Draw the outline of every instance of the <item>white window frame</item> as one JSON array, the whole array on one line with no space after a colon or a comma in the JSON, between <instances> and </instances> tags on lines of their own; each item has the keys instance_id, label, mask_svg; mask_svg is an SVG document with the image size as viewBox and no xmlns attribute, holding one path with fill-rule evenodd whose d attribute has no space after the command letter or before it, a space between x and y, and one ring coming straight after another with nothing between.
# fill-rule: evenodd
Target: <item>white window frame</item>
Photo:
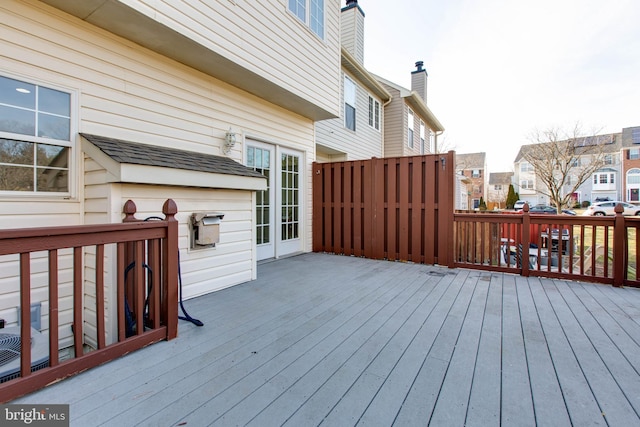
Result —
<instances>
[{"instance_id":1,"label":"white window frame","mask_svg":"<svg viewBox=\"0 0 640 427\"><path fill-rule=\"evenodd\" d=\"M380 106L380 102L369 95L369 126L378 131L380 131L380 113L381 111Z\"/></svg>"},{"instance_id":2,"label":"white window frame","mask_svg":"<svg viewBox=\"0 0 640 427\"><path fill-rule=\"evenodd\" d=\"M534 184L533 180L528 180L524 179L526 180L521 180L520 185L521 189L532 190L534 189Z\"/></svg>"},{"instance_id":3,"label":"white window frame","mask_svg":"<svg viewBox=\"0 0 640 427\"><path fill-rule=\"evenodd\" d=\"M420 119L420 144L421 154L426 154L427 150L426 152L425 126L424 122Z\"/></svg>"},{"instance_id":4,"label":"white window frame","mask_svg":"<svg viewBox=\"0 0 640 427\"><path fill-rule=\"evenodd\" d=\"M304 24L318 37L323 40L325 39L326 17L325 8L325 0L288 0L288 4L287 7L288 11ZM319 11L322 16L317 17L315 13Z\"/></svg>"},{"instance_id":5,"label":"white window frame","mask_svg":"<svg viewBox=\"0 0 640 427\"><path fill-rule=\"evenodd\" d=\"M534 171L534 167L528 162L523 162L521 163L520 164L520 172L532 172Z\"/></svg>"},{"instance_id":6,"label":"white window frame","mask_svg":"<svg viewBox=\"0 0 640 427\"><path fill-rule=\"evenodd\" d=\"M357 87L355 82L347 76L345 74L344 79L344 124L345 128L356 131L357 127L356 123L357 121L357 110L356 106L357 100ZM353 126L351 127L347 121L347 112L348 110L347 105L353 109Z\"/></svg>"},{"instance_id":7,"label":"white window frame","mask_svg":"<svg viewBox=\"0 0 640 427\"><path fill-rule=\"evenodd\" d=\"M69 149L67 170L67 185L68 191L63 192L45 191L37 191L37 188L32 191L4 191L0 190L0 196L23 197L56 197L71 198L76 196L77 192L76 185L77 181L76 177L77 171L76 165L77 154L76 141L78 129L77 122L78 118L77 107L78 98L77 91L72 89L36 79L32 79L21 75L17 75L2 73L0 77L11 79L41 88L63 92L69 95L69 139L65 140L42 137L35 135L27 135L0 130L0 139L5 139L23 142L48 145L53 146L65 147ZM34 164L34 168L38 167Z\"/></svg>"},{"instance_id":8,"label":"white window frame","mask_svg":"<svg viewBox=\"0 0 640 427\"><path fill-rule=\"evenodd\" d=\"M414 147L414 115L413 111L409 108L408 110L407 117L407 145L410 149Z\"/></svg>"}]
</instances>

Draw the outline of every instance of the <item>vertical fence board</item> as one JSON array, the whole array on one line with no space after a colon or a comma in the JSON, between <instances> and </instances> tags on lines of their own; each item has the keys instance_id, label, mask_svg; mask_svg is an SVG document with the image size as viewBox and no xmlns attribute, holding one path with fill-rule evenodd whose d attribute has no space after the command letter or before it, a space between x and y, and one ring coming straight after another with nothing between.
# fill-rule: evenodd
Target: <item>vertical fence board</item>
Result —
<instances>
[{"instance_id":1,"label":"vertical fence board","mask_svg":"<svg viewBox=\"0 0 640 427\"><path fill-rule=\"evenodd\" d=\"M323 212L324 192L322 187L323 181L322 165L314 162L312 166L312 220L314 224L319 226L313 226L312 235L312 243L313 251L320 251L323 247L323 227L324 229Z\"/></svg>"},{"instance_id":2,"label":"vertical fence board","mask_svg":"<svg viewBox=\"0 0 640 427\"><path fill-rule=\"evenodd\" d=\"M344 170L344 163L339 163L335 165L333 173L333 188L332 195L333 215L332 228L334 252L339 253L344 253L343 237L342 192L343 182L342 177Z\"/></svg>"},{"instance_id":3,"label":"vertical fence board","mask_svg":"<svg viewBox=\"0 0 640 427\"><path fill-rule=\"evenodd\" d=\"M403 157L398 159L399 192L399 198L398 221L399 227L398 231L399 239L399 258L403 261L407 261L410 259L409 250L410 236L409 215L410 211L409 206L409 194L411 183L409 171L409 163L407 157Z\"/></svg>"},{"instance_id":4,"label":"vertical fence board","mask_svg":"<svg viewBox=\"0 0 640 427\"><path fill-rule=\"evenodd\" d=\"M356 162L352 165L353 175L353 240L354 250L353 254L356 256L363 256L364 252L364 243L363 234L364 222L363 218L364 204L363 180L364 168L362 162Z\"/></svg>"},{"instance_id":5,"label":"vertical fence board","mask_svg":"<svg viewBox=\"0 0 640 427\"><path fill-rule=\"evenodd\" d=\"M343 243L344 253L347 255L352 255L354 254L352 237L353 233L352 213L353 209L353 184L352 180L353 170L353 164L343 164L343 192L342 196L343 200L343 227Z\"/></svg>"},{"instance_id":6,"label":"vertical fence board","mask_svg":"<svg viewBox=\"0 0 640 427\"><path fill-rule=\"evenodd\" d=\"M412 157L412 163L411 192L410 196L411 208L411 260L416 263L423 263L424 259L422 238L424 225L422 212L423 208L422 199L425 184L423 174L424 157Z\"/></svg>"},{"instance_id":7,"label":"vertical fence board","mask_svg":"<svg viewBox=\"0 0 640 427\"><path fill-rule=\"evenodd\" d=\"M398 230L397 223L398 219L399 197L398 188L399 184L395 164L391 163L387 163L385 170L386 192L385 190L386 204L385 236L387 244L386 255L389 260L398 260L399 256L398 239L402 237L398 235Z\"/></svg>"}]
</instances>

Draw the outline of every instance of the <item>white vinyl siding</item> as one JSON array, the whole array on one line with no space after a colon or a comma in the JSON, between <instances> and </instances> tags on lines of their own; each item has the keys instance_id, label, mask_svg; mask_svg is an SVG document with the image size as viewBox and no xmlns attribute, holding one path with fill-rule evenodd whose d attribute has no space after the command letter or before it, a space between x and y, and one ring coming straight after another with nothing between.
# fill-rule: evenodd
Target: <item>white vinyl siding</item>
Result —
<instances>
[{"instance_id":1,"label":"white vinyl siding","mask_svg":"<svg viewBox=\"0 0 640 427\"><path fill-rule=\"evenodd\" d=\"M0 3L0 20L6 24L3 45L3 73L47 86L68 88L78 92L79 127L84 132L154 145L221 155L224 136L231 126L238 134L238 142L228 156L242 164L244 139L248 137L302 151L305 162L302 172L304 183L304 229L301 235L304 251L311 251L311 196L311 162L315 159L314 124L312 120L267 102L224 82L132 43L41 3L7 0ZM67 200L29 198L14 196L2 200L0 228L56 226L121 221L123 204L129 197L137 204L141 218L151 212L158 214L166 198L173 197L179 208L180 234L179 244L185 267L183 274L186 298L249 280L256 275L253 235L250 225L254 218L250 191L215 190L126 184L105 184L106 171L92 159L78 153L69 168L78 171L73 182L80 189ZM221 244L215 249L188 255L187 218L192 210L212 210L225 212ZM279 72L287 69L290 56L281 54L286 48L274 52L271 44L251 53L261 55L263 49L278 57L267 66L279 78L286 75L287 85L313 85L301 91L322 103L338 105L331 73L312 83L315 67L302 75ZM6 295L4 288L0 304L0 317L11 319L7 313L15 312L14 295ZM332 63L332 58L323 58L323 50L316 47L303 55L311 55L319 68ZM16 275L4 263L12 260L0 259L0 270L3 283L16 282ZM273 20L272 12L258 2L242 3L251 10L258 8ZM226 39L217 37L215 41L225 45L238 40L229 35ZM84 141L76 134L71 137L79 152ZM233 3L219 2L222 15ZM172 20L185 18L180 10L172 9L175 13ZM193 7L206 8L211 7L199 3ZM166 2L156 2L159 8L166 6ZM181 29L193 36L188 26ZM256 29L248 25L244 32ZM193 16L194 20L211 17ZM211 29L204 32L213 38ZM47 308L43 300L43 314ZM267 32L274 37L275 30Z\"/></svg>"},{"instance_id":2,"label":"white vinyl siding","mask_svg":"<svg viewBox=\"0 0 640 427\"><path fill-rule=\"evenodd\" d=\"M325 120L316 122L316 140L318 147L318 153L322 156L324 150L330 150L324 153L324 158L333 161L364 159L384 156L382 132L370 126L358 126L355 132L345 127L344 118ZM368 121L369 108L372 97L359 83L356 79L349 75L356 85L356 109L357 121L361 123ZM379 99L373 98L380 106L380 127L382 122L385 113Z\"/></svg>"}]
</instances>

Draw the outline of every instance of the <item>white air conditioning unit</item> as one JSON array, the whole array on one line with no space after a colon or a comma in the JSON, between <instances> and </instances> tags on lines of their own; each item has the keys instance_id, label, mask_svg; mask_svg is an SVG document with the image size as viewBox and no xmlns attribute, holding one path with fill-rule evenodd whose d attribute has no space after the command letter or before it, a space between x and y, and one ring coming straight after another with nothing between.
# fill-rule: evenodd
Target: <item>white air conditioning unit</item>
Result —
<instances>
[{"instance_id":1,"label":"white air conditioning unit","mask_svg":"<svg viewBox=\"0 0 640 427\"><path fill-rule=\"evenodd\" d=\"M20 377L20 348L21 338L19 325L12 327L0 329L0 384L12 379ZM48 335L42 333L31 327L31 372L35 371L49 366L48 341Z\"/></svg>"}]
</instances>

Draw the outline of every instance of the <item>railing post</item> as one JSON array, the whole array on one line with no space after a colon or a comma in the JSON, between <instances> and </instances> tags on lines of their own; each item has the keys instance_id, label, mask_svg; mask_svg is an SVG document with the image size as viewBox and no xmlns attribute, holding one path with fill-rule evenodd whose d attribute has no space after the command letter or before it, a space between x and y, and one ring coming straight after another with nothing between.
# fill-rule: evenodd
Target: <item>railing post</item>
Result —
<instances>
[{"instance_id":1,"label":"railing post","mask_svg":"<svg viewBox=\"0 0 640 427\"><path fill-rule=\"evenodd\" d=\"M624 275L625 261L624 244L626 236L625 220L622 214L624 210L623 205L619 204L615 208L615 212L613 252L613 261L614 265L613 267L614 281L613 285L616 287L621 287L624 282Z\"/></svg>"},{"instance_id":2,"label":"railing post","mask_svg":"<svg viewBox=\"0 0 640 427\"><path fill-rule=\"evenodd\" d=\"M527 202L523 207L521 242L522 248L520 261L521 265L522 276L527 277L529 276L529 253L531 236L530 235L530 219L529 206Z\"/></svg>"},{"instance_id":3,"label":"railing post","mask_svg":"<svg viewBox=\"0 0 640 427\"><path fill-rule=\"evenodd\" d=\"M164 242L163 272L165 272L164 283L165 288L163 294L164 300L162 306L166 309L164 314L167 327L167 341L177 337L178 329L178 253L178 222L175 218L175 215L178 211L176 203L171 199L167 199L163 206L163 213L167 222L167 237Z\"/></svg>"}]
</instances>

